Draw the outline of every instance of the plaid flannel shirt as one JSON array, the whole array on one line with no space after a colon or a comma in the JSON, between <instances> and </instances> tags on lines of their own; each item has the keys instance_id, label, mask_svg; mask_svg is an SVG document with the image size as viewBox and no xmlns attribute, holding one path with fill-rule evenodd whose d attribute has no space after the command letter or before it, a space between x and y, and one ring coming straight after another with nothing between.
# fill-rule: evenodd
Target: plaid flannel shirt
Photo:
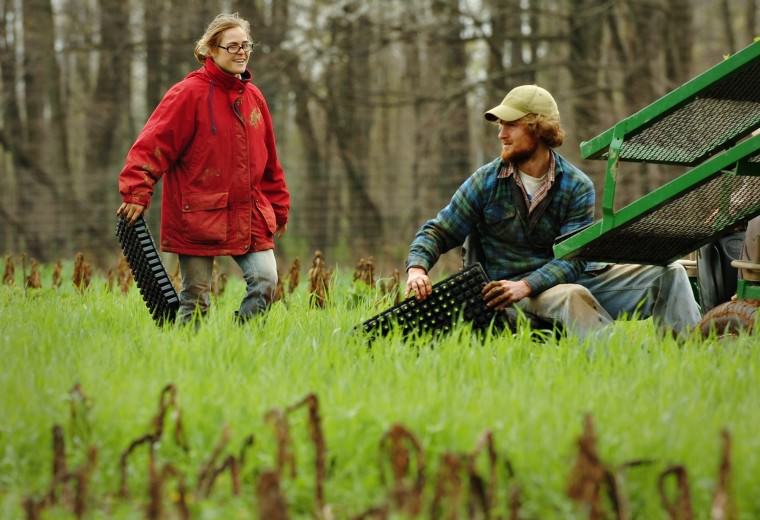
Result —
<instances>
[{"instance_id":1,"label":"plaid flannel shirt","mask_svg":"<svg viewBox=\"0 0 760 520\"><path fill-rule=\"evenodd\" d=\"M535 295L557 284L574 282L582 272L601 269L605 264L554 258L552 247L556 237L576 230L593 222L595 193L592 181L580 170L556 152L552 151L555 169L554 181L544 199L529 213L522 188L515 182L516 175L503 175L506 166L500 158L481 167L462 184L446 207L421 227L411 244L406 267L417 266L429 271L442 254L462 244L467 236L474 232L479 235L483 252L483 266L491 279L525 280Z\"/></svg>"}]
</instances>

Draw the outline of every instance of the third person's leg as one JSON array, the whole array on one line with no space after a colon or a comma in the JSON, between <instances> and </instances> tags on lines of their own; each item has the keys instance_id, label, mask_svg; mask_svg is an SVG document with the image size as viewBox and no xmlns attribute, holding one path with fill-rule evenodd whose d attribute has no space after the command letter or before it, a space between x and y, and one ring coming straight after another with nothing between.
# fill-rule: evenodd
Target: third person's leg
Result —
<instances>
[{"instance_id":1,"label":"third person's leg","mask_svg":"<svg viewBox=\"0 0 760 520\"><path fill-rule=\"evenodd\" d=\"M631 316L637 313L642 318L652 317L658 325L680 332L696 325L702 319L685 270L680 264L674 263L664 267L648 265L624 264L615 264L605 271L595 275L585 273L577 282L590 290L594 296L610 315L616 318L626 315Z\"/></svg>"}]
</instances>

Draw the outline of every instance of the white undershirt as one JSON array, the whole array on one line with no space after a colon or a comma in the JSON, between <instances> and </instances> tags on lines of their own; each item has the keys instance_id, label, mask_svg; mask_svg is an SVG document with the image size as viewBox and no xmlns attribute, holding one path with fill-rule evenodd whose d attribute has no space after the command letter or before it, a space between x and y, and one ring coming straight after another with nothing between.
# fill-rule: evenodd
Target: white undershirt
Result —
<instances>
[{"instance_id":1,"label":"white undershirt","mask_svg":"<svg viewBox=\"0 0 760 520\"><path fill-rule=\"evenodd\" d=\"M529 200L532 200L534 194L545 180L547 176L546 173L539 178L534 177L527 174L523 172L518 170L519 175L526 192L528 196Z\"/></svg>"}]
</instances>

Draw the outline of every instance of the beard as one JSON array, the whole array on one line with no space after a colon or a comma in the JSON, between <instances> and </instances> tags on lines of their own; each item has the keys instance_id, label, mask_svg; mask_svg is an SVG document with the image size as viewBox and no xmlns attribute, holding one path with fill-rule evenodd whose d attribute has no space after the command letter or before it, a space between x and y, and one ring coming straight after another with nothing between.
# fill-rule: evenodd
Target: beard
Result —
<instances>
[{"instance_id":1,"label":"beard","mask_svg":"<svg viewBox=\"0 0 760 520\"><path fill-rule=\"evenodd\" d=\"M515 143L508 147L502 147L501 154L501 159L506 163L512 162L516 164L519 164L531 158L537 149L538 147L538 139L534 136L531 135L530 137Z\"/></svg>"}]
</instances>

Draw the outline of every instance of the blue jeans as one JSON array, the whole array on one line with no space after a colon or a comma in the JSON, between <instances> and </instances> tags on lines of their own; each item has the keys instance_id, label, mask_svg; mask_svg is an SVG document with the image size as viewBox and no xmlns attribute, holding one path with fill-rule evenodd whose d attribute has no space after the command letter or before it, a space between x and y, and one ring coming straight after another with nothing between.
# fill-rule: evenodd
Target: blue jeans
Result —
<instances>
[{"instance_id":1,"label":"blue jeans","mask_svg":"<svg viewBox=\"0 0 760 520\"><path fill-rule=\"evenodd\" d=\"M518 303L518 307L550 320L559 320L570 330L582 337L611 323L618 317L636 315L641 318L652 317L658 326L680 332L695 326L701 320L700 312L684 268L679 264L674 263L664 267L657 266L626 264L614 264L602 271L583 273L575 284L559 284L534 297L526 298Z\"/></svg>"},{"instance_id":2,"label":"blue jeans","mask_svg":"<svg viewBox=\"0 0 760 520\"><path fill-rule=\"evenodd\" d=\"M271 305L277 282L276 262L273 249L232 257L241 268L247 287L246 294L242 301L238 312L241 319L246 319L264 311ZM182 277L182 289L179 295L180 305L177 318L179 322L186 322L191 320L196 310L203 316L208 312L213 263L214 257L179 255L180 272Z\"/></svg>"}]
</instances>

